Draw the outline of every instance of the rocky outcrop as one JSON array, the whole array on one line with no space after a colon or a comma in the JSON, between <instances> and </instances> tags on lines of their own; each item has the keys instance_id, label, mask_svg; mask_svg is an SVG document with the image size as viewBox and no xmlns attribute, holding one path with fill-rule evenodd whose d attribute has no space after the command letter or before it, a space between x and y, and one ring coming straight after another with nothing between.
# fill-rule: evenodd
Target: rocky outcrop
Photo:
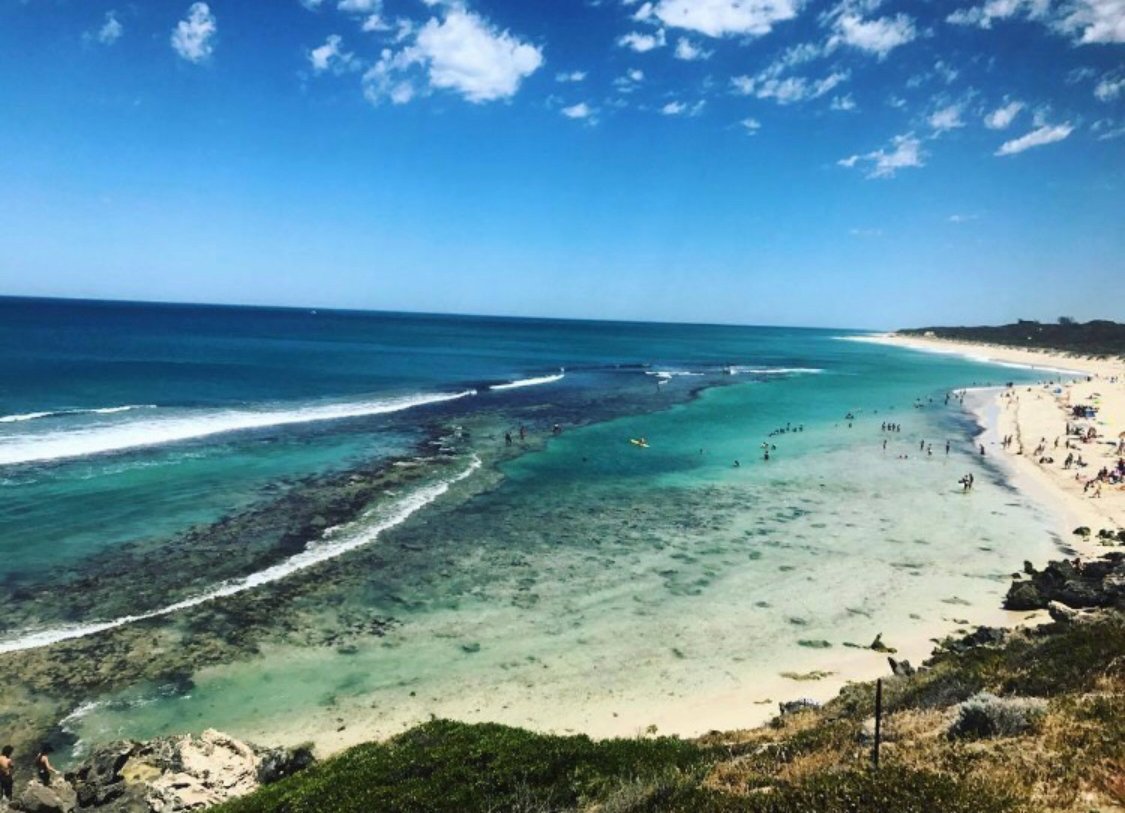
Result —
<instances>
[{"instance_id":1,"label":"rocky outcrop","mask_svg":"<svg viewBox=\"0 0 1125 813\"><path fill-rule=\"evenodd\" d=\"M66 777L72 784L76 805L69 810L97 810L106 813L172 813L203 809L247 793L311 765L315 761L309 749L258 748L214 730L206 730L202 734L159 738L147 742L119 741L100 747Z\"/></svg>"},{"instance_id":2,"label":"rocky outcrop","mask_svg":"<svg viewBox=\"0 0 1125 813\"><path fill-rule=\"evenodd\" d=\"M1052 561L1041 572L1025 565L1028 577L1012 583L1003 605L1009 610L1031 610L1046 609L1052 600L1070 608L1125 607L1125 553L1113 552L1099 559L1087 561Z\"/></svg>"},{"instance_id":3,"label":"rocky outcrop","mask_svg":"<svg viewBox=\"0 0 1125 813\"><path fill-rule=\"evenodd\" d=\"M54 778L50 785L45 785L37 779L30 780L16 795L10 805L10 810L24 813L71 813L77 809L77 798L74 788L62 779Z\"/></svg>"}]
</instances>

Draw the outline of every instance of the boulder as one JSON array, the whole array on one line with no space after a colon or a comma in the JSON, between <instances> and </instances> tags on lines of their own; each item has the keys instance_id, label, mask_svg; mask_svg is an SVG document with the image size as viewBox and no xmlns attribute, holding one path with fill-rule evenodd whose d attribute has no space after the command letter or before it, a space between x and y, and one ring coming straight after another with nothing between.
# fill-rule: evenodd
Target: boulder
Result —
<instances>
[{"instance_id":1,"label":"boulder","mask_svg":"<svg viewBox=\"0 0 1125 813\"><path fill-rule=\"evenodd\" d=\"M1037 587L1031 581L1019 581L1012 584L1003 602L1005 609L1017 611L1024 611L1041 609L1045 602Z\"/></svg>"},{"instance_id":2,"label":"boulder","mask_svg":"<svg viewBox=\"0 0 1125 813\"><path fill-rule=\"evenodd\" d=\"M266 749L258 751L259 761L257 777L260 784L270 784L311 766L316 761L309 746L299 746L293 749L285 748Z\"/></svg>"},{"instance_id":3,"label":"boulder","mask_svg":"<svg viewBox=\"0 0 1125 813\"><path fill-rule=\"evenodd\" d=\"M892 657L888 657L888 662L893 675L897 677L908 677L913 675L917 672L907 659L899 661Z\"/></svg>"},{"instance_id":4,"label":"boulder","mask_svg":"<svg viewBox=\"0 0 1125 813\"><path fill-rule=\"evenodd\" d=\"M1101 558L1078 562L1064 561L1052 561L1040 571L1032 570L1027 580L1018 581L1012 584L1005 600L1005 607L1014 610L1045 609L1050 601L1059 601L1071 608L1077 609L1114 606L1125 607L1125 553L1111 552Z\"/></svg>"},{"instance_id":5,"label":"boulder","mask_svg":"<svg viewBox=\"0 0 1125 813\"><path fill-rule=\"evenodd\" d=\"M77 795L73 787L62 778L54 778L50 785L44 785L37 779L30 780L21 792L17 794L10 806L13 811L21 811L21 813L72 813L77 807Z\"/></svg>"}]
</instances>

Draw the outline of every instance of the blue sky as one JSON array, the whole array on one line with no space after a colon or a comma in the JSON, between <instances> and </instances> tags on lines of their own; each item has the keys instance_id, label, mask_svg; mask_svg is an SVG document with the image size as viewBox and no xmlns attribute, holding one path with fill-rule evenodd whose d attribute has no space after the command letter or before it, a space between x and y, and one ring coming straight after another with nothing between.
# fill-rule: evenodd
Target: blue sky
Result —
<instances>
[{"instance_id":1,"label":"blue sky","mask_svg":"<svg viewBox=\"0 0 1125 813\"><path fill-rule=\"evenodd\" d=\"M688 321L878 327L1056 317L1125 318L1125 0L829 0L552 0L295 0L126 3L121 0L0 0L0 293Z\"/></svg>"}]
</instances>

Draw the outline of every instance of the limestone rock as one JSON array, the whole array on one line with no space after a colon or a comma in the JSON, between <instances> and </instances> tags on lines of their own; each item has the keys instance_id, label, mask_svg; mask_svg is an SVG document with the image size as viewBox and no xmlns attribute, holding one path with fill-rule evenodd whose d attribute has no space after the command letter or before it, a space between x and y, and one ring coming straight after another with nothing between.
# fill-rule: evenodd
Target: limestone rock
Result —
<instances>
[{"instance_id":1,"label":"limestone rock","mask_svg":"<svg viewBox=\"0 0 1125 813\"><path fill-rule=\"evenodd\" d=\"M158 738L147 742L120 741L99 748L68 777L75 783L82 810L91 809L111 813L179 813L183 811L204 809L250 792L265 784L304 769L315 761L309 748L260 749L215 730L206 730L202 734Z\"/></svg>"},{"instance_id":2,"label":"limestone rock","mask_svg":"<svg viewBox=\"0 0 1125 813\"><path fill-rule=\"evenodd\" d=\"M44 785L37 779L30 780L12 802L11 809L23 813L71 813L77 808L77 795L73 787L61 778L54 778L51 785Z\"/></svg>"}]
</instances>

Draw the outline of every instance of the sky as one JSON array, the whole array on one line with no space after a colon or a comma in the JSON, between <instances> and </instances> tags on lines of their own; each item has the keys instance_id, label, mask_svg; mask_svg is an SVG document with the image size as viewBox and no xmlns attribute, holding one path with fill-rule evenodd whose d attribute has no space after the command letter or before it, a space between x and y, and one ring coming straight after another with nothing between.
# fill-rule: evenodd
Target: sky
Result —
<instances>
[{"instance_id":1,"label":"sky","mask_svg":"<svg viewBox=\"0 0 1125 813\"><path fill-rule=\"evenodd\" d=\"M1125 318L1125 0L205 0L0 0L0 294L598 318L873 328L1057 318Z\"/></svg>"}]
</instances>

